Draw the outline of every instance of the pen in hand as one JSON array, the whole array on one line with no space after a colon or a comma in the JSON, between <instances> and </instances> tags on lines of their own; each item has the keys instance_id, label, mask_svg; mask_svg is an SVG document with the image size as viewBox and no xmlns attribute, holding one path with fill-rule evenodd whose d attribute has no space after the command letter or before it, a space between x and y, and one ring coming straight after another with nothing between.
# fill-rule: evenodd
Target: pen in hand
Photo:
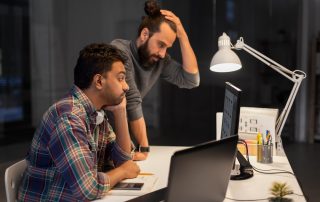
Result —
<instances>
[{"instance_id":1,"label":"pen in hand","mask_svg":"<svg viewBox=\"0 0 320 202\"><path fill-rule=\"evenodd\" d=\"M155 175L152 173L142 172L137 175Z\"/></svg>"}]
</instances>

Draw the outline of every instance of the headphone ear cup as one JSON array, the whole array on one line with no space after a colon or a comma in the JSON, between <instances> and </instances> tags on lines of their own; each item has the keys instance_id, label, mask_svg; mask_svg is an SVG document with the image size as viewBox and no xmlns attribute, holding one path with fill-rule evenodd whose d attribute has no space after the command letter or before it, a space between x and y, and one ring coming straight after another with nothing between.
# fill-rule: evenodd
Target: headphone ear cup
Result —
<instances>
[{"instance_id":1,"label":"headphone ear cup","mask_svg":"<svg viewBox=\"0 0 320 202\"><path fill-rule=\"evenodd\" d=\"M104 119L104 110L99 110L101 111L97 111L96 121L96 125L98 125L102 123Z\"/></svg>"}]
</instances>

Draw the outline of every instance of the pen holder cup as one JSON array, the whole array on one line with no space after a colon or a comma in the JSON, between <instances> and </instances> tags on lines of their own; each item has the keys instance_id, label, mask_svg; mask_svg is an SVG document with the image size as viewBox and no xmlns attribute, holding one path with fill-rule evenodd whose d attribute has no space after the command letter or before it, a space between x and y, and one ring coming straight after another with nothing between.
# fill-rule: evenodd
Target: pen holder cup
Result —
<instances>
[{"instance_id":1,"label":"pen holder cup","mask_svg":"<svg viewBox=\"0 0 320 202\"><path fill-rule=\"evenodd\" d=\"M257 162L262 163L268 164L273 162L273 145L271 144L266 145L262 144L258 144L260 145L257 145Z\"/></svg>"}]
</instances>

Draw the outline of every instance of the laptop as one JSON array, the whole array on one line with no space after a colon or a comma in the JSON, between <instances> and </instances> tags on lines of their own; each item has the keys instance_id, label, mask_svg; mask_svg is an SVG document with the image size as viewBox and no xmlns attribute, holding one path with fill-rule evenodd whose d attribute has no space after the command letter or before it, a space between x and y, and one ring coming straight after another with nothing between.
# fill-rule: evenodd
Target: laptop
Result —
<instances>
[{"instance_id":1,"label":"laptop","mask_svg":"<svg viewBox=\"0 0 320 202\"><path fill-rule=\"evenodd\" d=\"M216 141L211 141L186 149L175 152L171 158L168 182L168 186L164 188L130 200L131 202L154 201L176 202L177 201L209 201L211 202L224 200L229 181L231 171L235 157L237 144L239 136L235 135Z\"/></svg>"}]
</instances>

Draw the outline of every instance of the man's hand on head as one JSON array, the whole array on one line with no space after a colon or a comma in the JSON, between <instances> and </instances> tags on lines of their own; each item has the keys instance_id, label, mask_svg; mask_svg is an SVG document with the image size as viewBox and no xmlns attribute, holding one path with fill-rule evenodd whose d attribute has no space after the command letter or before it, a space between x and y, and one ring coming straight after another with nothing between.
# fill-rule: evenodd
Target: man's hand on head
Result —
<instances>
[{"instance_id":1,"label":"man's hand on head","mask_svg":"<svg viewBox=\"0 0 320 202\"><path fill-rule=\"evenodd\" d=\"M165 18L171 21L176 24L177 28L177 37L180 38L184 36L187 36L183 26L179 18L179 17L176 16L173 12L166 10L160 10L161 14L165 16Z\"/></svg>"}]
</instances>

